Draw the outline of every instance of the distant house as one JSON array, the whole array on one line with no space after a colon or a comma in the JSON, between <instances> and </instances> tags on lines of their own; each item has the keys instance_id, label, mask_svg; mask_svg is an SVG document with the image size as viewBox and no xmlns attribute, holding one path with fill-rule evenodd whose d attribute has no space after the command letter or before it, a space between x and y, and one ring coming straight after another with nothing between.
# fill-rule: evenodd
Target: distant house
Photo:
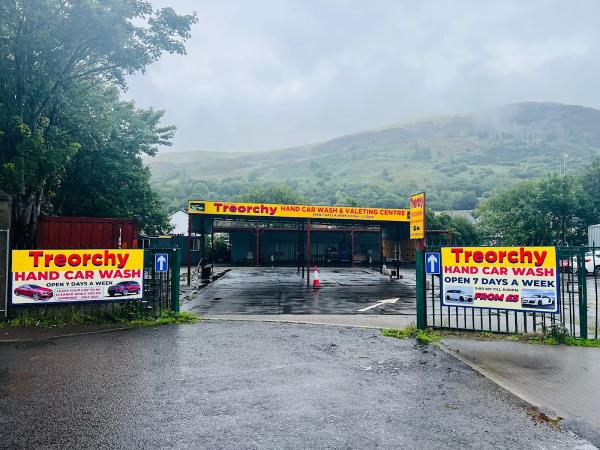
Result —
<instances>
[{"instance_id":1,"label":"distant house","mask_svg":"<svg viewBox=\"0 0 600 450\"><path fill-rule=\"evenodd\" d=\"M173 228L169 235L153 236L146 236L140 237L140 248L147 248L159 249L168 248L181 248L182 265L190 265L197 265L201 257L201 239L194 234L191 239L191 253L188 253L188 247L190 242L188 236L188 212L179 210L169 216L170 223Z\"/></svg>"},{"instance_id":2,"label":"distant house","mask_svg":"<svg viewBox=\"0 0 600 450\"><path fill-rule=\"evenodd\" d=\"M171 225L173 226L173 230L171 232L172 235L187 235L188 231L188 213L183 210L179 210L169 216L169 220Z\"/></svg>"}]
</instances>

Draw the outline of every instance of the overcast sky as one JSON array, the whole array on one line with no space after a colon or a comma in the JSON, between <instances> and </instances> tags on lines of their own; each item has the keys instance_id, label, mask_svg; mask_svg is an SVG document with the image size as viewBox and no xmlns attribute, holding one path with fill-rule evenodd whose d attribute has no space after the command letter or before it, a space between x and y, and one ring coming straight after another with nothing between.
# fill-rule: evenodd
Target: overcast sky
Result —
<instances>
[{"instance_id":1,"label":"overcast sky","mask_svg":"<svg viewBox=\"0 0 600 450\"><path fill-rule=\"evenodd\" d=\"M140 104L167 110L165 123L178 126L174 150L262 150L304 144L428 115L472 111L520 101L552 101L600 107L600 1L528 0L469 1L465 0L368 0L270 0L152 0L156 6L170 5L180 13L197 11L200 21L193 28L187 56L167 56L150 67L146 74L131 78L128 95Z\"/></svg>"}]
</instances>

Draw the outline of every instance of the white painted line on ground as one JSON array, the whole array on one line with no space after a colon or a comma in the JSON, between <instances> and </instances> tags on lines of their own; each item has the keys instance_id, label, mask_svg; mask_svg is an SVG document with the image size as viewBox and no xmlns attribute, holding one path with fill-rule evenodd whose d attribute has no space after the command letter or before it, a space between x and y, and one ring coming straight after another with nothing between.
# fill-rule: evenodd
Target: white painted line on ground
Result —
<instances>
[{"instance_id":1,"label":"white painted line on ground","mask_svg":"<svg viewBox=\"0 0 600 450\"><path fill-rule=\"evenodd\" d=\"M376 303L367 307L357 310L360 312L364 312L369 310L383 305L384 304L394 304L400 299L398 298L394 298L390 299L386 299L379 301Z\"/></svg>"}]
</instances>

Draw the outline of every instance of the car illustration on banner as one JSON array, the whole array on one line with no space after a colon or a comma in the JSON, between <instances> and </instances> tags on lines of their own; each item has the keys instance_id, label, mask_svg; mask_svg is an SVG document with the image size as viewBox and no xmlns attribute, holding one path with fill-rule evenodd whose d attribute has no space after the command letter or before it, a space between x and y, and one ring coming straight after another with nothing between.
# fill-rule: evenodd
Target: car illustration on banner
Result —
<instances>
[{"instance_id":1,"label":"car illustration on banner","mask_svg":"<svg viewBox=\"0 0 600 450\"><path fill-rule=\"evenodd\" d=\"M135 295L141 293L141 288L140 284L136 281L123 281L109 287L108 290L108 294L112 297L118 294L119 295L125 296L133 294Z\"/></svg>"},{"instance_id":2,"label":"car illustration on banner","mask_svg":"<svg viewBox=\"0 0 600 450\"><path fill-rule=\"evenodd\" d=\"M555 304L555 298L548 295L542 294L530 294L532 295L523 296L521 300L522 306L551 306Z\"/></svg>"},{"instance_id":3,"label":"car illustration on banner","mask_svg":"<svg viewBox=\"0 0 600 450\"><path fill-rule=\"evenodd\" d=\"M21 296L28 297L35 301L42 301L47 300L53 297L53 293L52 289L32 284L27 284L16 287L14 291L15 296Z\"/></svg>"},{"instance_id":4,"label":"car illustration on banner","mask_svg":"<svg viewBox=\"0 0 600 450\"><path fill-rule=\"evenodd\" d=\"M460 289L456 288L450 288L445 291L445 297L446 301L450 302L471 303L473 302L473 289L463 288Z\"/></svg>"}]
</instances>

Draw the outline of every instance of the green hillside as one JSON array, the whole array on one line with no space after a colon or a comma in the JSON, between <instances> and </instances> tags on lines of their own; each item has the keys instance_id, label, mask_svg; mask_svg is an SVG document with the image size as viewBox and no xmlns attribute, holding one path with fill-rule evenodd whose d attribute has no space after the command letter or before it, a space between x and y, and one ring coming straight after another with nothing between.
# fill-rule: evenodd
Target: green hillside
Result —
<instances>
[{"instance_id":1,"label":"green hillside","mask_svg":"<svg viewBox=\"0 0 600 450\"><path fill-rule=\"evenodd\" d=\"M372 206L404 206L410 194L420 190L427 190L429 203L435 209L470 209L476 206L478 200L499 187L560 169L562 154L567 152L572 171L577 171L600 153L600 111L590 108L552 103L520 103L478 113L427 118L345 136L316 144L273 151L244 153L191 151L162 153L147 162L153 174L153 183L170 208L182 207L188 197L230 199L240 195L256 183L280 183L288 185L308 201L326 204L347 204L349 200Z\"/></svg>"}]
</instances>

